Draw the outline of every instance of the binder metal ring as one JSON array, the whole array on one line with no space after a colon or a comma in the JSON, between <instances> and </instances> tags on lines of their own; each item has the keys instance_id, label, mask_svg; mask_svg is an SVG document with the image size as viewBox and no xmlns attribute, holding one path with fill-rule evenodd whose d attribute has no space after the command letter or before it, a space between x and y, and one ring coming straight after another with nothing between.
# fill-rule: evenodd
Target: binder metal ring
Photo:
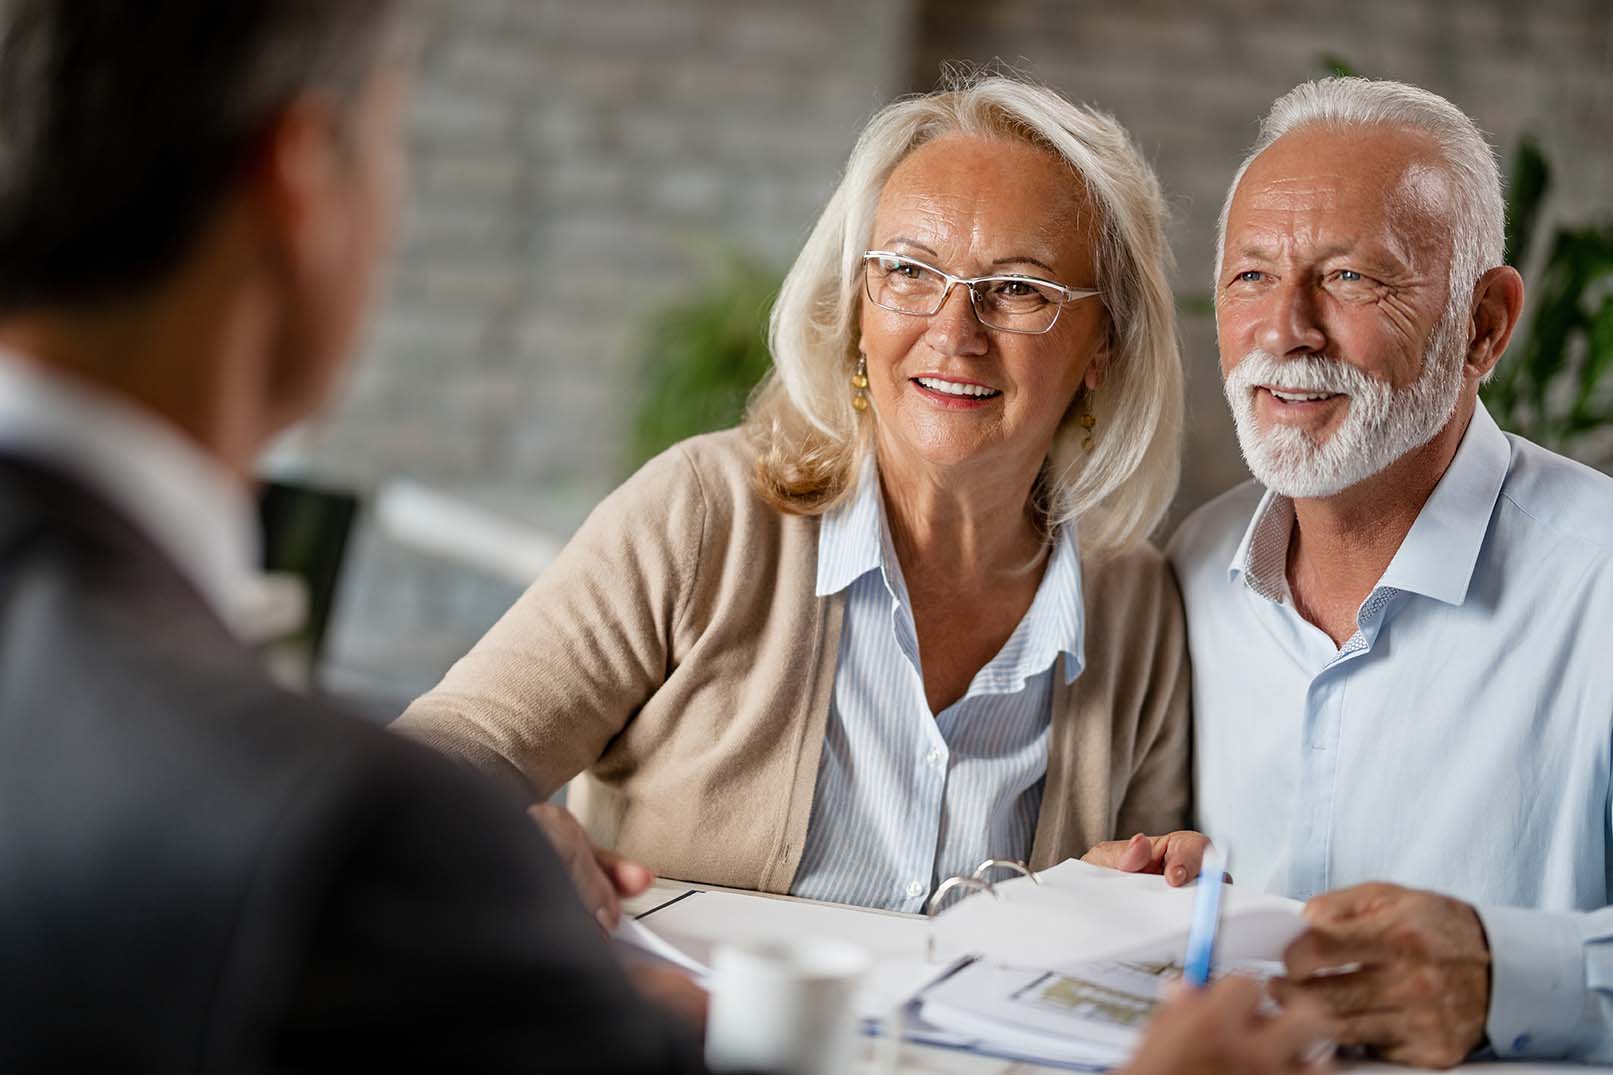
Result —
<instances>
[{"instance_id":1,"label":"binder metal ring","mask_svg":"<svg viewBox=\"0 0 1613 1075\"><path fill-rule=\"evenodd\" d=\"M959 875L948 878L938 887L926 905L925 914L931 918L935 915L942 897L955 887L973 891L984 891L994 898L999 898L992 883L975 877L967 877Z\"/></svg>"},{"instance_id":2,"label":"binder metal ring","mask_svg":"<svg viewBox=\"0 0 1613 1075\"><path fill-rule=\"evenodd\" d=\"M984 861L977 867L972 875L974 879L985 880L983 874L992 869L997 868L1008 869L1028 878L1035 884L1040 884L1039 879L1026 863L1015 860L992 858Z\"/></svg>"}]
</instances>

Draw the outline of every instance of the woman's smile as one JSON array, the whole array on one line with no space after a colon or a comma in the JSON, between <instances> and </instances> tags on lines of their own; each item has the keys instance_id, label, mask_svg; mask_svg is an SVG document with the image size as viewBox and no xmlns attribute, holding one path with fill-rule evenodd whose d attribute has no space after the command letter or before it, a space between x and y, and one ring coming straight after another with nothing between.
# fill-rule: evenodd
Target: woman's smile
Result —
<instances>
[{"instance_id":1,"label":"woman's smile","mask_svg":"<svg viewBox=\"0 0 1613 1075\"><path fill-rule=\"evenodd\" d=\"M939 376L934 374L924 374L908 379L919 395L941 409L969 411L983 409L996 403L1003 395L1001 390L979 382Z\"/></svg>"}]
</instances>

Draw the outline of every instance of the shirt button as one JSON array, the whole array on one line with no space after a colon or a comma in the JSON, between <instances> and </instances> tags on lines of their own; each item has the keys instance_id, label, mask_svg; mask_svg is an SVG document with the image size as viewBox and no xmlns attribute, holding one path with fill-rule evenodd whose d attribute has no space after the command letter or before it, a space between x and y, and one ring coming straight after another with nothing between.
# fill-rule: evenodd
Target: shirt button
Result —
<instances>
[{"instance_id":1,"label":"shirt button","mask_svg":"<svg viewBox=\"0 0 1613 1075\"><path fill-rule=\"evenodd\" d=\"M913 881L907 887L907 895L911 898L916 898L922 896L925 891L925 887L920 881Z\"/></svg>"},{"instance_id":2,"label":"shirt button","mask_svg":"<svg viewBox=\"0 0 1613 1075\"><path fill-rule=\"evenodd\" d=\"M1527 1049L1531 1043L1531 1036L1526 1033L1518 1035L1513 1044L1513 1049L1515 1052Z\"/></svg>"},{"instance_id":3,"label":"shirt button","mask_svg":"<svg viewBox=\"0 0 1613 1075\"><path fill-rule=\"evenodd\" d=\"M933 767L941 767L944 763L944 757L941 751L937 748L930 750L924 760Z\"/></svg>"}]
</instances>

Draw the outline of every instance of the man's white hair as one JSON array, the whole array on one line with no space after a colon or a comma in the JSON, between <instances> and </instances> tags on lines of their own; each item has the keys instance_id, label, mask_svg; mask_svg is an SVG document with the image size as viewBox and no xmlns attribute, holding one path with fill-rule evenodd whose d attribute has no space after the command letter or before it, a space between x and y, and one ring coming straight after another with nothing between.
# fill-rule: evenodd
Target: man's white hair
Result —
<instances>
[{"instance_id":1,"label":"man's white hair","mask_svg":"<svg viewBox=\"0 0 1613 1075\"><path fill-rule=\"evenodd\" d=\"M1446 213L1452 244L1447 304L1470 303L1476 281L1483 273L1504 263L1505 217L1501 175L1494 151L1474 121L1449 101L1429 91L1405 83L1350 77L1333 77L1302 83L1278 99L1263 120L1258 138L1232 180L1218 222L1215 270L1217 284L1221 275L1229 208L1244 176L1253 161L1284 135L1308 127L1339 128L1380 127L1406 129L1432 136L1455 200Z\"/></svg>"}]
</instances>

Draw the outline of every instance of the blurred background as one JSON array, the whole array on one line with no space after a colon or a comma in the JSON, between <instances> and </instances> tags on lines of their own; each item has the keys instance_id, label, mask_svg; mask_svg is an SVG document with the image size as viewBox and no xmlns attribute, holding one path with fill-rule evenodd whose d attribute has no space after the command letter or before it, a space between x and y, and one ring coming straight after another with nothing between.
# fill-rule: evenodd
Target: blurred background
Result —
<instances>
[{"instance_id":1,"label":"blurred background","mask_svg":"<svg viewBox=\"0 0 1613 1075\"><path fill-rule=\"evenodd\" d=\"M1207 298L1215 219L1228 182L1270 101L1298 82L1337 70L1412 81L1449 97L1490 132L1511 181L1509 254L1532 288L1525 322L1489 395L1501 423L1604 469L1613 468L1613 4L1606 0L1197 0L1001 0L427 0L427 36L410 134L414 187L396 270L364 357L336 410L277 445L264 471L293 488L327 490L303 525L285 511L293 542L325 549L312 573L318 680L388 720L482 635L604 494L664 444L730 423L768 360L760 336L773 291L824 202L865 119L896 95L933 88L947 64L998 64L1116 114L1155 164L1171 197L1189 417L1182 489L1161 539L1185 512L1246 477L1221 395Z\"/></svg>"}]
</instances>

